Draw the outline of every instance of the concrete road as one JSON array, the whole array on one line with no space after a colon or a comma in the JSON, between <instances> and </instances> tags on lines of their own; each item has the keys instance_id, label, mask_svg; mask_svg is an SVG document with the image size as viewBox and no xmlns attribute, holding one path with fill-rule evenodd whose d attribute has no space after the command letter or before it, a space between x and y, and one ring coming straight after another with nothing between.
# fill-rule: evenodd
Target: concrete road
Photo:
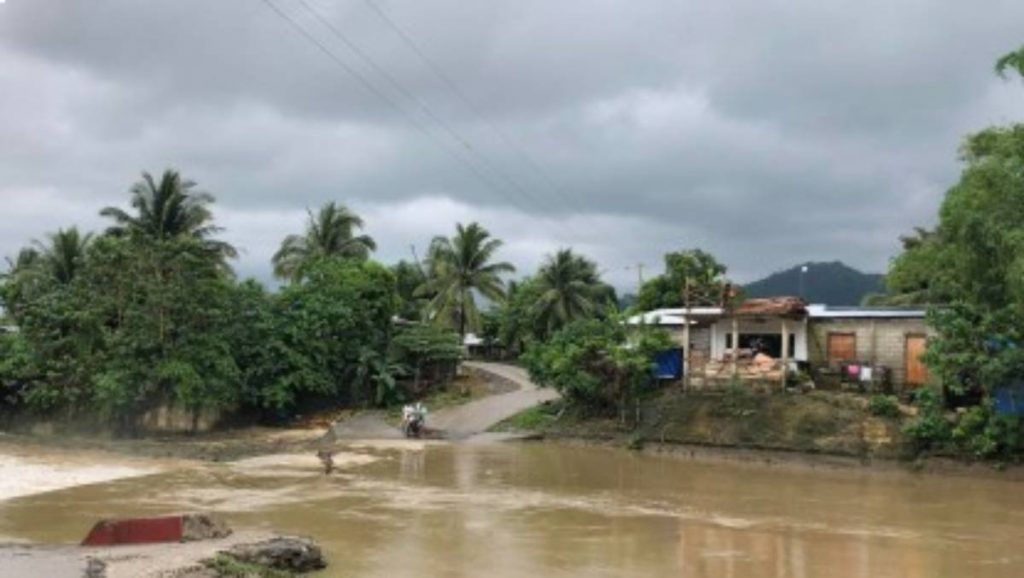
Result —
<instances>
[{"instance_id":1,"label":"concrete road","mask_svg":"<svg viewBox=\"0 0 1024 578\"><path fill-rule=\"evenodd\" d=\"M468 369L481 373L487 378L501 381L513 387L512 391L492 395L457 406L441 409L428 415L426 427L439 432L445 439L464 440L481 435L489 428L510 417L541 402L558 398L558 393L553 390L539 387L530 380L526 371L519 367L497 363L468 361L463 364ZM394 439L403 437L398 428L385 423L382 412L365 412L334 425L332 431L334 440L371 439Z\"/></svg>"},{"instance_id":2,"label":"concrete road","mask_svg":"<svg viewBox=\"0 0 1024 578\"><path fill-rule=\"evenodd\" d=\"M429 427L444 431L448 439L465 439L481 433L500 422L522 411L540 403L558 398L559 394L552 389L542 388L533 383L524 369L510 365L497 363L468 361L463 363L465 367L515 385L517 389L508 393L493 395L461 405L440 410L427 418Z\"/></svg>"}]
</instances>

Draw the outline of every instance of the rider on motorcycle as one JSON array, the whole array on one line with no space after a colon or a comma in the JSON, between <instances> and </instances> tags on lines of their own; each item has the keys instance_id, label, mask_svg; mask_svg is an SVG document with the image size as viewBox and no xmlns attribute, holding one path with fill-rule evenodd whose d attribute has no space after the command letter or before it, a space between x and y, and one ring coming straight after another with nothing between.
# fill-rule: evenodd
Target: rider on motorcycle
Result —
<instances>
[{"instance_id":1,"label":"rider on motorcycle","mask_svg":"<svg viewBox=\"0 0 1024 578\"><path fill-rule=\"evenodd\" d=\"M414 405L405 405L403 408L403 414L402 429L406 437L420 437L424 428L427 412L426 408L422 403L418 402Z\"/></svg>"}]
</instances>

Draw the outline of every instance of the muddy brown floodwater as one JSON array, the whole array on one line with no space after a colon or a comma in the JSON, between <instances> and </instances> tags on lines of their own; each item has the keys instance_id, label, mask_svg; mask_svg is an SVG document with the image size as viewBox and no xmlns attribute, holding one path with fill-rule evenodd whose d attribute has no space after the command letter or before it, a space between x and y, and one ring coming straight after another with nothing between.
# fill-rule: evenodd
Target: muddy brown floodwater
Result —
<instances>
[{"instance_id":1,"label":"muddy brown floodwater","mask_svg":"<svg viewBox=\"0 0 1024 578\"><path fill-rule=\"evenodd\" d=\"M348 446L338 458L341 473L328 477L318 473L314 456L268 456L230 464L194 465L147 475L0 501L0 541L71 542L79 540L96 519L202 509L220 511L235 527L268 528L308 535L320 540L332 564L324 576L369 577L710 577L988 578L1024 576L1024 488L1015 482L871 472L867 470L783 469L744 464L706 463L608 449L547 444L423 444L398 442Z\"/></svg>"}]
</instances>

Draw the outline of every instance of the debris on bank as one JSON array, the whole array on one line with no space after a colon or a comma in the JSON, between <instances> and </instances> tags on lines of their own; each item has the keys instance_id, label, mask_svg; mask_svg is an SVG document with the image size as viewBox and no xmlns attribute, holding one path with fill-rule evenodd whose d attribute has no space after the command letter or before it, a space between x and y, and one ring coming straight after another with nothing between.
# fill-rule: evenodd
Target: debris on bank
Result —
<instances>
[{"instance_id":1,"label":"debris on bank","mask_svg":"<svg viewBox=\"0 0 1024 578\"><path fill-rule=\"evenodd\" d=\"M90 534L100 546L64 546L0 545L0 576L44 576L52 578L160 578L171 576L178 578L219 578L229 576L288 577L324 569L327 564L320 547L310 538L246 531L233 532L222 520L207 514L187 514L181 516L100 521Z\"/></svg>"}]
</instances>

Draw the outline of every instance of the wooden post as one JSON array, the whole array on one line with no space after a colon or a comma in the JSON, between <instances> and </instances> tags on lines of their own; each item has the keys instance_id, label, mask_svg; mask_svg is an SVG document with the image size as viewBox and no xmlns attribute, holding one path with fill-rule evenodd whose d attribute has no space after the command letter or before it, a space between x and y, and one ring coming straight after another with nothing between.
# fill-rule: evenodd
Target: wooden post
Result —
<instances>
[{"instance_id":1,"label":"wooden post","mask_svg":"<svg viewBox=\"0 0 1024 578\"><path fill-rule=\"evenodd\" d=\"M877 365L877 338L876 321L873 317L870 324L870 331L871 335L870 344L870 362L873 367Z\"/></svg>"},{"instance_id":2,"label":"wooden post","mask_svg":"<svg viewBox=\"0 0 1024 578\"><path fill-rule=\"evenodd\" d=\"M690 279L687 277L684 288L684 307L685 305L683 336L683 377L684 391L688 391L690 384L690 376L691 364L690 346L691 288Z\"/></svg>"},{"instance_id":3,"label":"wooden post","mask_svg":"<svg viewBox=\"0 0 1024 578\"><path fill-rule=\"evenodd\" d=\"M781 321L781 337L782 341L781 346L782 370L781 381L781 388L784 393L787 385L787 378L789 359L790 355L789 348L789 343L787 321L784 316Z\"/></svg>"},{"instance_id":4,"label":"wooden post","mask_svg":"<svg viewBox=\"0 0 1024 578\"><path fill-rule=\"evenodd\" d=\"M732 325L731 329L732 333L732 371L734 377L738 374L739 336L738 321L734 315L732 318Z\"/></svg>"}]
</instances>

